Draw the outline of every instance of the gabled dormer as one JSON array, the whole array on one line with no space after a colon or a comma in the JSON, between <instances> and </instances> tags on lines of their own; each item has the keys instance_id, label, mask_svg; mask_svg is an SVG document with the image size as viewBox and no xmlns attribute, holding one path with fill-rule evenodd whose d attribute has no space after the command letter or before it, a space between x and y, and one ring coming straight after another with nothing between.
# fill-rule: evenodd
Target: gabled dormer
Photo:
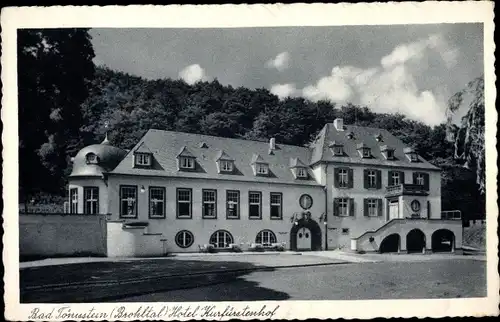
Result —
<instances>
[{"instance_id":1,"label":"gabled dormer","mask_svg":"<svg viewBox=\"0 0 500 322\"><path fill-rule=\"evenodd\" d=\"M232 173L234 170L234 159L230 157L227 153L222 150L220 150L217 154L215 160L217 165L218 173Z\"/></svg>"},{"instance_id":2,"label":"gabled dormer","mask_svg":"<svg viewBox=\"0 0 500 322\"><path fill-rule=\"evenodd\" d=\"M367 145L363 143L359 143L358 145L357 143L357 150L361 157L364 158L370 158L372 157L371 150Z\"/></svg>"},{"instance_id":3,"label":"gabled dormer","mask_svg":"<svg viewBox=\"0 0 500 322\"><path fill-rule=\"evenodd\" d=\"M291 158L290 163L290 168L296 180L297 179L308 179L309 175L308 174L308 168L306 164L302 162L299 158Z\"/></svg>"},{"instance_id":4,"label":"gabled dormer","mask_svg":"<svg viewBox=\"0 0 500 322\"><path fill-rule=\"evenodd\" d=\"M254 174L254 175L261 176L265 176L269 175L269 164L258 154L254 154L252 157L251 164Z\"/></svg>"},{"instance_id":5,"label":"gabled dormer","mask_svg":"<svg viewBox=\"0 0 500 322\"><path fill-rule=\"evenodd\" d=\"M375 140L378 142L383 142L383 137L381 133L377 133L379 134L375 135Z\"/></svg>"},{"instance_id":6,"label":"gabled dormer","mask_svg":"<svg viewBox=\"0 0 500 322\"><path fill-rule=\"evenodd\" d=\"M195 164L196 158L192 152L185 146L183 146L181 150L177 156L178 169L181 170L194 170L195 168Z\"/></svg>"},{"instance_id":7,"label":"gabled dormer","mask_svg":"<svg viewBox=\"0 0 500 322\"><path fill-rule=\"evenodd\" d=\"M351 131L350 131L346 133L346 138L350 140L356 139L355 138L355 136L353 132Z\"/></svg>"},{"instance_id":8,"label":"gabled dormer","mask_svg":"<svg viewBox=\"0 0 500 322\"><path fill-rule=\"evenodd\" d=\"M387 145L384 145L380 147L380 150L382 154L385 158L387 160L394 160L394 148L391 147Z\"/></svg>"},{"instance_id":9,"label":"gabled dormer","mask_svg":"<svg viewBox=\"0 0 500 322\"><path fill-rule=\"evenodd\" d=\"M147 146L145 142L142 142L138 147L138 148L134 150L133 155L133 165L134 167L143 168L150 168L152 165L153 154L149 148Z\"/></svg>"},{"instance_id":10,"label":"gabled dormer","mask_svg":"<svg viewBox=\"0 0 500 322\"><path fill-rule=\"evenodd\" d=\"M410 147L408 147L404 148L404 151L403 151L410 162L417 162L419 161L418 156L414 148Z\"/></svg>"},{"instance_id":11,"label":"gabled dormer","mask_svg":"<svg viewBox=\"0 0 500 322\"><path fill-rule=\"evenodd\" d=\"M333 155L336 156L344 156L344 147L343 143L335 141L331 141L333 142L330 142L329 147L331 150Z\"/></svg>"}]
</instances>

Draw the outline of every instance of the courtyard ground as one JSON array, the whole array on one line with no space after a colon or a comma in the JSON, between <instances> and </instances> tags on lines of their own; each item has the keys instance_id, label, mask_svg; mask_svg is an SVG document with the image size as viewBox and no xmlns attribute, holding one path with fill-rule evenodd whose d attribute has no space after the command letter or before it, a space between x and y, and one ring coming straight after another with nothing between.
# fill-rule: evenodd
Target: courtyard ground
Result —
<instances>
[{"instance_id":1,"label":"courtyard ground","mask_svg":"<svg viewBox=\"0 0 500 322\"><path fill-rule=\"evenodd\" d=\"M133 259L122 258L52 259L20 263L20 280L21 302L32 303L90 302L127 300L136 301L181 301L252 299L344 299L370 298L390 295L434 297L481 296L486 290L484 257L476 257L447 254L417 255L398 255L354 254L333 251L329 252L309 252L304 255L293 253L259 254L202 254L183 255L171 258Z\"/></svg>"}]
</instances>

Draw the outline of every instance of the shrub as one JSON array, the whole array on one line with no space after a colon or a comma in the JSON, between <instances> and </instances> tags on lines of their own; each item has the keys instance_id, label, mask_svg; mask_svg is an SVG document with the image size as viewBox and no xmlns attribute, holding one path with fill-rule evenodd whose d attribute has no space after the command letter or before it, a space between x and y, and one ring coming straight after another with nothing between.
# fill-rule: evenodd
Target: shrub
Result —
<instances>
[{"instance_id":1,"label":"shrub","mask_svg":"<svg viewBox=\"0 0 500 322\"><path fill-rule=\"evenodd\" d=\"M231 251L234 252L242 252L242 250L240 246L234 244L232 245L231 246Z\"/></svg>"}]
</instances>

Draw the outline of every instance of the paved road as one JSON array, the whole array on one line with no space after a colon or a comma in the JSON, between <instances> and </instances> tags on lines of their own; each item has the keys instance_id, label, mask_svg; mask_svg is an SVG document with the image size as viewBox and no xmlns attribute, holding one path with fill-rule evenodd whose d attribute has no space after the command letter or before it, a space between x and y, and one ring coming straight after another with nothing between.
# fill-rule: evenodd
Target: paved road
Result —
<instances>
[{"instance_id":1,"label":"paved road","mask_svg":"<svg viewBox=\"0 0 500 322\"><path fill-rule=\"evenodd\" d=\"M477 297L486 296L486 263L482 261L457 259L417 262L389 262L342 264L327 266L296 268L286 268L268 272L254 272L237 278L229 282L196 288L156 293L121 299L117 301L164 302L189 301L286 300L348 300L371 299L399 299Z\"/></svg>"}]
</instances>

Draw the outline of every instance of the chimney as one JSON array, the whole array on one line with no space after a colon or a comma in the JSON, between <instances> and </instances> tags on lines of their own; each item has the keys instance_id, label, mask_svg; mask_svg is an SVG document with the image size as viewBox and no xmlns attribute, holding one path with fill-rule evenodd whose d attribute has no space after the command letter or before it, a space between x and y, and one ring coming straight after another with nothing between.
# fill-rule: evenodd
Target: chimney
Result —
<instances>
[{"instance_id":1,"label":"chimney","mask_svg":"<svg viewBox=\"0 0 500 322\"><path fill-rule=\"evenodd\" d=\"M336 128L337 131L342 131L344 130L343 125L343 120L342 118L338 118L336 119L335 119L333 123L335 128Z\"/></svg>"},{"instance_id":2,"label":"chimney","mask_svg":"<svg viewBox=\"0 0 500 322\"><path fill-rule=\"evenodd\" d=\"M271 151L276 149L275 140L275 138L270 138L269 145L269 150L271 150Z\"/></svg>"}]
</instances>

